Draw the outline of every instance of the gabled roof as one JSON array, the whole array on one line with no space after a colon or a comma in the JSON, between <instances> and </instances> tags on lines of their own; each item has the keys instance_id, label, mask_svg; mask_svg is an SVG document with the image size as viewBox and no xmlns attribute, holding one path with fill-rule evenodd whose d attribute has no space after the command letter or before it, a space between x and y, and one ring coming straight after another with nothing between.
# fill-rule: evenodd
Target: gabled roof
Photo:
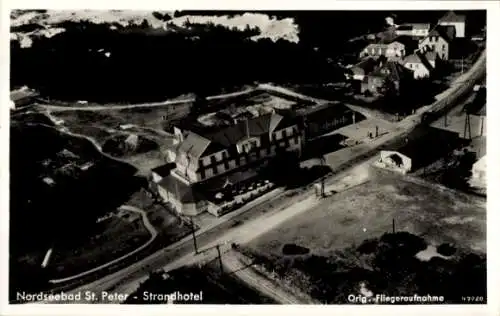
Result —
<instances>
[{"instance_id":1,"label":"gabled roof","mask_svg":"<svg viewBox=\"0 0 500 316\"><path fill-rule=\"evenodd\" d=\"M22 89L15 90L10 92L10 99L15 102L21 100L29 98L38 97L39 95L39 93L37 91L29 89L30 88L20 88Z\"/></svg>"},{"instance_id":2,"label":"gabled roof","mask_svg":"<svg viewBox=\"0 0 500 316\"><path fill-rule=\"evenodd\" d=\"M377 63L375 59L368 57L356 64L351 67L350 68L353 73L366 74L372 71L376 67Z\"/></svg>"},{"instance_id":3,"label":"gabled roof","mask_svg":"<svg viewBox=\"0 0 500 316\"><path fill-rule=\"evenodd\" d=\"M196 160L198 160L203 154L207 148L210 144L210 140L207 139L199 135L192 132L189 132L179 146L178 151L185 153Z\"/></svg>"},{"instance_id":4,"label":"gabled roof","mask_svg":"<svg viewBox=\"0 0 500 316\"><path fill-rule=\"evenodd\" d=\"M433 51L429 51L425 53L425 58L429 61L435 61L437 58L437 53Z\"/></svg>"},{"instance_id":5,"label":"gabled roof","mask_svg":"<svg viewBox=\"0 0 500 316\"><path fill-rule=\"evenodd\" d=\"M169 163L152 169L152 171L162 177L164 177L170 175L171 172L174 168L175 170L175 163Z\"/></svg>"},{"instance_id":6,"label":"gabled roof","mask_svg":"<svg viewBox=\"0 0 500 316\"><path fill-rule=\"evenodd\" d=\"M387 61L385 64L377 68L374 72L369 75L372 76L381 77L393 81L398 81L406 77L411 75L411 71L410 71L397 62L395 61Z\"/></svg>"},{"instance_id":7,"label":"gabled roof","mask_svg":"<svg viewBox=\"0 0 500 316\"><path fill-rule=\"evenodd\" d=\"M408 63L418 63L424 65L429 71L433 69L432 65L429 62L425 57L423 54L415 53L414 54L408 55L403 61L403 65L404 65Z\"/></svg>"},{"instance_id":8,"label":"gabled roof","mask_svg":"<svg viewBox=\"0 0 500 316\"><path fill-rule=\"evenodd\" d=\"M412 168L416 169L440 158L443 154L453 148L459 137L458 133L445 130L428 126L419 126L409 133L406 138L400 143L394 146L396 151L412 159Z\"/></svg>"},{"instance_id":9,"label":"gabled roof","mask_svg":"<svg viewBox=\"0 0 500 316\"><path fill-rule=\"evenodd\" d=\"M410 55L409 55L404 58L403 63L403 64L412 63L422 63L422 61L420 57L416 54L415 53Z\"/></svg>"},{"instance_id":10,"label":"gabled roof","mask_svg":"<svg viewBox=\"0 0 500 316\"><path fill-rule=\"evenodd\" d=\"M450 11L444 15L439 21L438 23L445 22L465 22L466 17L464 16L466 15L459 15L454 12L454 11Z\"/></svg>"},{"instance_id":11,"label":"gabled roof","mask_svg":"<svg viewBox=\"0 0 500 316\"><path fill-rule=\"evenodd\" d=\"M451 32L452 28L454 32L454 27L452 26L437 26L433 29L429 33L422 41L428 38L435 37L439 37L443 38L446 42L451 43L453 39Z\"/></svg>"}]
</instances>

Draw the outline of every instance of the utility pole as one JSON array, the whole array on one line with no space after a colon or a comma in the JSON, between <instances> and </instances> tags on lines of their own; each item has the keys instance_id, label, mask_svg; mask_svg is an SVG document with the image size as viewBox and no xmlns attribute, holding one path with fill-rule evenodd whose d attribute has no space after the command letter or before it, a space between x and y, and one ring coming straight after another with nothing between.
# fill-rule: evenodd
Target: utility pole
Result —
<instances>
[{"instance_id":1,"label":"utility pole","mask_svg":"<svg viewBox=\"0 0 500 316\"><path fill-rule=\"evenodd\" d=\"M321 191L321 197L324 198L326 196L325 191L325 179L324 175L321 179L321 188L320 193ZM321 159L321 163L323 167L324 165L325 167L326 163L324 156Z\"/></svg>"},{"instance_id":2,"label":"utility pole","mask_svg":"<svg viewBox=\"0 0 500 316\"><path fill-rule=\"evenodd\" d=\"M198 249L196 237L195 230L195 226L192 217L190 217L190 226L193 238L194 250L195 254L198 254Z\"/></svg>"},{"instance_id":3,"label":"utility pole","mask_svg":"<svg viewBox=\"0 0 500 316\"><path fill-rule=\"evenodd\" d=\"M467 111L466 116L464 128L464 139L471 139L472 138L471 131L470 119L470 115ZM467 137L467 131L469 136Z\"/></svg>"},{"instance_id":4,"label":"utility pole","mask_svg":"<svg viewBox=\"0 0 500 316\"><path fill-rule=\"evenodd\" d=\"M483 136L484 128L484 116L481 116L481 125L480 132L480 136Z\"/></svg>"},{"instance_id":5,"label":"utility pole","mask_svg":"<svg viewBox=\"0 0 500 316\"><path fill-rule=\"evenodd\" d=\"M395 220L393 217L392 224L393 233L394 235L396 231L395 228Z\"/></svg>"},{"instance_id":6,"label":"utility pole","mask_svg":"<svg viewBox=\"0 0 500 316\"><path fill-rule=\"evenodd\" d=\"M220 245L216 245L216 249L217 249L219 265L220 269L220 273L222 274L224 273L223 268L222 257L221 259Z\"/></svg>"}]
</instances>

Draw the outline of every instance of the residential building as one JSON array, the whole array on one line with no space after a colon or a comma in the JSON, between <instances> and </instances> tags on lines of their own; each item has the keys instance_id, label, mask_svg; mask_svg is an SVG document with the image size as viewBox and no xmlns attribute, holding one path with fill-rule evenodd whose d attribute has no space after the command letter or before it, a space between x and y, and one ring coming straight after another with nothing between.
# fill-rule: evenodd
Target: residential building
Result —
<instances>
[{"instance_id":1,"label":"residential building","mask_svg":"<svg viewBox=\"0 0 500 316\"><path fill-rule=\"evenodd\" d=\"M477 161L473 164L472 169L472 174L469 180L469 183L473 188L486 190L487 184L487 170L486 166L487 164L487 160L486 155L484 155Z\"/></svg>"},{"instance_id":2,"label":"residential building","mask_svg":"<svg viewBox=\"0 0 500 316\"><path fill-rule=\"evenodd\" d=\"M406 56L402 62L402 65L406 68L412 71L415 79L428 78L431 74L434 68L430 62L426 58L424 54L420 53L416 53Z\"/></svg>"},{"instance_id":3,"label":"residential building","mask_svg":"<svg viewBox=\"0 0 500 316\"><path fill-rule=\"evenodd\" d=\"M399 25L395 31L398 36L406 36L419 37L423 37L427 36L431 28L430 24L428 23L404 23L406 24Z\"/></svg>"},{"instance_id":4,"label":"residential building","mask_svg":"<svg viewBox=\"0 0 500 316\"><path fill-rule=\"evenodd\" d=\"M450 46L453 40L453 36L451 32L450 33L451 28L445 27L437 27L431 31L428 36L423 39L419 42L419 49L423 52L434 52L438 55L440 59L445 60L449 59L450 50Z\"/></svg>"},{"instance_id":5,"label":"residential building","mask_svg":"<svg viewBox=\"0 0 500 316\"><path fill-rule=\"evenodd\" d=\"M368 91L373 94L384 94L391 89L397 93L401 91L402 86L409 84L409 82L413 80L413 76L412 72L404 67L400 63L393 61L387 61L374 70L374 71L365 77L361 85L361 93L364 93Z\"/></svg>"},{"instance_id":6,"label":"residential building","mask_svg":"<svg viewBox=\"0 0 500 316\"><path fill-rule=\"evenodd\" d=\"M15 108L26 106L34 103L39 96L39 93L34 90L28 88L28 87L24 86L24 87L14 90L10 92L10 108L13 109L17 109Z\"/></svg>"},{"instance_id":7,"label":"residential building","mask_svg":"<svg viewBox=\"0 0 500 316\"><path fill-rule=\"evenodd\" d=\"M364 59L358 63L350 67L349 67L347 75L348 79L357 80L359 81L364 79L365 76L374 70L378 63L374 58L369 57Z\"/></svg>"},{"instance_id":8,"label":"residential building","mask_svg":"<svg viewBox=\"0 0 500 316\"><path fill-rule=\"evenodd\" d=\"M384 56L388 58L400 58L405 56L405 45L397 41L393 41L389 43L384 43L370 44L364 48L360 54L360 58L371 57L376 57Z\"/></svg>"},{"instance_id":9,"label":"residential building","mask_svg":"<svg viewBox=\"0 0 500 316\"><path fill-rule=\"evenodd\" d=\"M438 58L436 52L430 51L424 54L425 59L428 61L433 68L434 69L438 68L437 67Z\"/></svg>"},{"instance_id":10,"label":"residential building","mask_svg":"<svg viewBox=\"0 0 500 316\"><path fill-rule=\"evenodd\" d=\"M455 30L456 36L456 37L460 38L464 38L465 36L466 16L464 15L459 15L452 11L451 11L446 14L438 21L438 25L447 26L453 26Z\"/></svg>"},{"instance_id":11,"label":"residential building","mask_svg":"<svg viewBox=\"0 0 500 316\"><path fill-rule=\"evenodd\" d=\"M394 145L392 150L381 150L379 160L374 164L376 166L395 171L404 174L410 173L422 168L443 157L452 152L459 142L459 137L457 133L426 126L420 126L415 129L399 144Z\"/></svg>"}]
</instances>

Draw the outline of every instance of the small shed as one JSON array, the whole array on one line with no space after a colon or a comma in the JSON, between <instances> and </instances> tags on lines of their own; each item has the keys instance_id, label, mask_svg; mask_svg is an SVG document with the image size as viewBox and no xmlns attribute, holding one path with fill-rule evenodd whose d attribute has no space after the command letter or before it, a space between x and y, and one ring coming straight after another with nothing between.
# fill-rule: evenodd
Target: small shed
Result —
<instances>
[{"instance_id":1,"label":"small shed","mask_svg":"<svg viewBox=\"0 0 500 316\"><path fill-rule=\"evenodd\" d=\"M460 141L458 133L427 126L420 126L415 129L398 144L386 150L381 150L378 165L386 168L400 172L404 174L414 171L428 165L453 151Z\"/></svg>"}]
</instances>

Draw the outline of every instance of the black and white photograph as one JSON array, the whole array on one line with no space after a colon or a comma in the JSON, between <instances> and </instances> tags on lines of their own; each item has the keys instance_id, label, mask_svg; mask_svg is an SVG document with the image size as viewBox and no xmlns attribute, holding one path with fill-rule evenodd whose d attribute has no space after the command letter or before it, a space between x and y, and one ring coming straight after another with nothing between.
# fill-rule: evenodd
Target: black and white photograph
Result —
<instances>
[{"instance_id":1,"label":"black and white photograph","mask_svg":"<svg viewBox=\"0 0 500 316\"><path fill-rule=\"evenodd\" d=\"M442 7L438 9L328 10L178 10L12 9L10 14L10 58L9 161L8 304L111 304L134 305L187 304L273 305L486 305L489 298L487 288L487 156L486 75L487 9L457 9Z\"/></svg>"}]
</instances>

